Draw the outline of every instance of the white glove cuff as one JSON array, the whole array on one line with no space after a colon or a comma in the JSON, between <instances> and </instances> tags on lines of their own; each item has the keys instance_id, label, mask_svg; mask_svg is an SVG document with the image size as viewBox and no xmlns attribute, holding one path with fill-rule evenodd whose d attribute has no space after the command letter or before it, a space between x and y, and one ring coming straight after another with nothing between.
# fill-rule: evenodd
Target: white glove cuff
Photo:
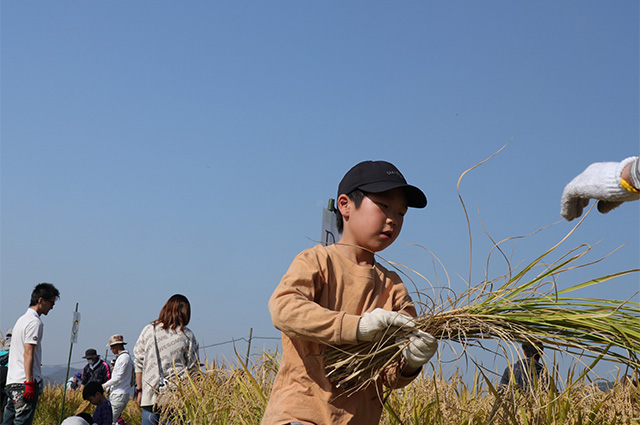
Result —
<instances>
[{"instance_id":1,"label":"white glove cuff","mask_svg":"<svg viewBox=\"0 0 640 425\"><path fill-rule=\"evenodd\" d=\"M631 165L631 166L629 170L629 177L631 181L633 186L640 189L640 158L639 160L637 156L636 159Z\"/></svg>"},{"instance_id":2,"label":"white glove cuff","mask_svg":"<svg viewBox=\"0 0 640 425\"><path fill-rule=\"evenodd\" d=\"M620 162L616 167L613 175L607 175L604 183L606 184L607 192L613 198L618 201L629 201L639 199L640 195L632 193L627 190L620 185L622 171L626 166L635 161L637 157L628 157Z\"/></svg>"}]
</instances>

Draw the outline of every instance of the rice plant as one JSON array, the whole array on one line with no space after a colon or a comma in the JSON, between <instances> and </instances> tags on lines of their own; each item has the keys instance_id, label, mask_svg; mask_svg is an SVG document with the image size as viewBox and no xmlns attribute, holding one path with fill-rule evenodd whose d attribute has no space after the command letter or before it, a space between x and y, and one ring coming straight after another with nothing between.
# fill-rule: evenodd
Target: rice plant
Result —
<instances>
[{"instance_id":1,"label":"rice plant","mask_svg":"<svg viewBox=\"0 0 640 425\"><path fill-rule=\"evenodd\" d=\"M586 280L580 283L567 286L559 283L570 271L587 267L602 260L586 262L585 257L593 247L583 244L558 255L560 249L588 215L588 212L570 232L555 245L521 268L513 267L501 247L507 241L524 237L510 238L497 243L488 235L494 245L487 259L496 250L506 259L507 270L495 279L487 276L478 284L472 286L470 270L467 289L457 294L450 288L441 288L432 296L418 292L416 298L420 314L416 321L416 328L429 333L443 342L461 344L463 356L468 346L481 345L483 340L498 340L504 354L518 343L527 342L569 354L584 361L606 359L640 370L640 304L629 300L579 297L579 291L626 275L640 272L637 268ZM392 363L400 360L402 351L408 342L404 338L412 331L390 327L380 341L331 348L326 351L325 361L327 377L336 385L348 391L356 391L378 379L385 368ZM414 271L399 264L385 261L411 281L407 273ZM487 161L488 159L461 174L458 184L458 195L461 178L469 171ZM467 215L467 222L471 247L470 223ZM465 212L464 202L459 194Z\"/></svg>"},{"instance_id":2,"label":"rice plant","mask_svg":"<svg viewBox=\"0 0 640 425\"><path fill-rule=\"evenodd\" d=\"M497 396L495 383L486 377L481 369L476 369L470 380L455 369L448 377L437 361L432 370L423 373L407 387L386 394L386 404L380 425L532 425L589 425L640 424L640 391L635 384L621 375L607 392L603 392L590 380L590 376L579 372L577 367L570 369L562 380L565 384L563 390L537 388L532 392L509 391L503 396ZM208 363L202 373L191 374L185 381L171 388L173 398L166 407L165 413L173 415L176 423L206 425L247 424L256 425L260 423L279 363L278 353L264 353L250 363L240 360L235 363ZM62 388L47 386L39 402L34 425L58 425ZM122 415L128 425L140 424L140 409L132 399ZM65 417L73 414L83 405L80 393L68 393Z\"/></svg>"},{"instance_id":3,"label":"rice plant","mask_svg":"<svg viewBox=\"0 0 640 425\"><path fill-rule=\"evenodd\" d=\"M90 414L93 414L94 407L89 402L82 399L82 393L79 391L64 390L64 386L58 386L46 385L42 394L39 398L34 418L34 424L39 425L59 425L60 421L63 392L66 391L64 411L62 413L63 419L76 414L85 411ZM135 400L131 399L121 416L128 425L141 424L141 412Z\"/></svg>"}]
</instances>

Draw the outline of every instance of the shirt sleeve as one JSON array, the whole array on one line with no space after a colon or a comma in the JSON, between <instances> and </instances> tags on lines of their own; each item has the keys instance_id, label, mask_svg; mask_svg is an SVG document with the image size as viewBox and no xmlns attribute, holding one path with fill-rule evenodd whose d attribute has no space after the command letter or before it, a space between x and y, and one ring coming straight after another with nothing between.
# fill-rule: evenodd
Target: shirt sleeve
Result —
<instances>
[{"instance_id":1,"label":"shirt sleeve","mask_svg":"<svg viewBox=\"0 0 640 425\"><path fill-rule=\"evenodd\" d=\"M307 250L298 255L294 260L272 295L269 301L269 309L274 326L291 338L296 338L334 345L357 342L357 326L360 316L348 314L341 311L334 311L323 307L315 302L315 296L324 280L317 259Z\"/></svg>"},{"instance_id":2,"label":"shirt sleeve","mask_svg":"<svg viewBox=\"0 0 640 425\"><path fill-rule=\"evenodd\" d=\"M146 352L149 325L147 325L142 331L134 347L133 353L134 355L134 367L135 373L142 373Z\"/></svg>"},{"instance_id":3,"label":"shirt sleeve","mask_svg":"<svg viewBox=\"0 0 640 425\"><path fill-rule=\"evenodd\" d=\"M188 371L198 370L200 368L199 357L199 344L195 337L195 335L191 332L189 332L189 343L188 352L186 361L185 365Z\"/></svg>"},{"instance_id":4,"label":"shirt sleeve","mask_svg":"<svg viewBox=\"0 0 640 425\"><path fill-rule=\"evenodd\" d=\"M36 345L36 346L40 344L42 335L42 325L40 322L32 321L26 325L25 330L25 337L24 342L25 344Z\"/></svg>"},{"instance_id":5,"label":"shirt sleeve","mask_svg":"<svg viewBox=\"0 0 640 425\"><path fill-rule=\"evenodd\" d=\"M111 376L110 369L108 365L104 360L100 360L99 372L100 376L99 382L103 383L109 380Z\"/></svg>"},{"instance_id":6,"label":"shirt sleeve","mask_svg":"<svg viewBox=\"0 0 640 425\"><path fill-rule=\"evenodd\" d=\"M108 381L103 384L104 389L109 388L122 382L129 359L127 358L129 357L127 353L123 353L117 357L113 370L111 377Z\"/></svg>"},{"instance_id":7,"label":"shirt sleeve","mask_svg":"<svg viewBox=\"0 0 640 425\"><path fill-rule=\"evenodd\" d=\"M88 382L90 374L88 372L88 365L85 365L82 372L81 379L81 385L85 386Z\"/></svg>"}]
</instances>

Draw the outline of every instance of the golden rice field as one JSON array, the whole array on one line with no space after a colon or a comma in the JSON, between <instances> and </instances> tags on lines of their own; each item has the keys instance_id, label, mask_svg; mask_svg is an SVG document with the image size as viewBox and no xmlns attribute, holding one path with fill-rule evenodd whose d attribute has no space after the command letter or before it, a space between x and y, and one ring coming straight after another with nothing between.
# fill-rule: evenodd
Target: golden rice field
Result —
<instances>
[{"instance_id":1,"label":"golden rice field","mask_svg":"<svg viewBox=\"0 0 640 425\"><path fill-rule=\"evenodd\" d=\"M504 256L506 267L497 277L489 277L459 293L452 290L448 276L445 283L430 284L433 294L417 292L416 304L419 308L418 327L433 334L443 342L461 343L463 349L485 339L498 341L504 350L518 347L521 342L540 343L554 352L570 355L579 367L571 366L566 376L553 375L550 382L558 384L525 393L511 388L500 396L496 390L498 378L476 368L474 379L463 379L460 371L445 373L437 360L407 387L384 395L385 407L380 424L385 425L494 425L640 425L640 388L632 382L640 381L640 304L634 301L584 298L580 290L623 276L639 273L638 268L593 278L578 283L562 278L565 274L595 264L603 259L587 260L591 246L585 244L559 253L561 246L581 223L577 224L563 239L529 263L514 268L500 246L514 238L494 243L494 248ZM176 384L165 408L177 424L260 424L280 362L277 354L265 353L246 366L242 361L207 364L202 372ZM380 369L400 355L404 343L391 333L388 339L370 346L366 344L329 349L326 361L330 379L341 384L368 385ZM38 425L58 425L63 389L48 387L40 400L34 423ZM619 370L631 371L632 379L618 379L610 390L603 392L592 382L592 369L602 358L617 363ZM84 408L91 413L92 407L83 403L78 393L68 393L64 417ZM140 425L141 413L135 402L131 401L122 415L128 425ZM396 263L390 263L410 282L415 283L409 269ZM560 370L555 360L546 364L550 371Z\"/></svg>"},{"instance_id":2,"label":"golden rice field","mask_svg":"<svg viewBox=\"0 0 640 425\"><path fill-rule=\"evenodd\" d=\"M640 390L632 384L619 382L608 392L602 392L584 378L567 389L559 392L554 389L527 395L515 391L502 397L495 395L495 382L489 382L480 374L467 385L457 373L444 379L440 370L436 373L424 373L406 388L392 392L388 398L381 424L435 424L446 425L499 424L547 425L580 424L604 425L625 424L640 424ZM277 356L265 354L247 369L242 363L219 365L208 365L201 374L179 384L170 405L171 410L179 417L177 423L204 424L259 424L267 402L278 364ZM39 425L59 425L62 387L47 387L39 403L34 424ZM83 403L79 393L67 392L65 418L84 406L90 414L93 408ZM140 424L141 414L135 402L131 400L123 416L128 425ZM570 387L565 381L564 388Z\"/></svg>"}]
</instances>

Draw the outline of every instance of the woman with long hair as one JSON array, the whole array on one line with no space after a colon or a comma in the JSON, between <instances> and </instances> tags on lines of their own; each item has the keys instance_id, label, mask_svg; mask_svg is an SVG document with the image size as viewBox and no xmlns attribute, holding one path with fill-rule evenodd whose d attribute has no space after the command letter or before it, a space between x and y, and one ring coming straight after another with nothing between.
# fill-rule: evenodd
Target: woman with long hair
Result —
<instances>
[{"instance_id":1,"label":"woman with long hair","mask_svg":"<svg viewBox=\"0 0 640 425\"><path fill-rule=\"evenodd\" d=\"M160 423L160 415L162 408L157 397L163 390L167 383L184 378L188 373L199 369L198 351L199 347L193 332L186 326L190 320L190 303L184 295L174 294L166 303L161 310L158 318L144 327L134 347L136 387L138 405L142 406L142 425L156 425Z\"/></svg>"}]
</instances>

